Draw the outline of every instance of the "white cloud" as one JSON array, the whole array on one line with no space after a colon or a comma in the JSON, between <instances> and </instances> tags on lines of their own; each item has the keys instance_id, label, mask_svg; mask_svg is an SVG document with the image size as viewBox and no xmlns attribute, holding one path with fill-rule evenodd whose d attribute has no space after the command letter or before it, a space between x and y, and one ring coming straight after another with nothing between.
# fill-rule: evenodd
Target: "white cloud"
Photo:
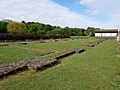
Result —
<instances>
[{"instance_id":1,"label":"white cloud","mask_svg":"<svg viewBox=\"0 0 120 90\"><path fill-rule=\"evenodd\" d=\"M79 0L80 4L87 6L88 10L87 11L89 15L93 15L93 18L95 14L97 16L98 14L99 21L103 21L101 20L105 21L100 23L102 24L103 23L105 24L101 26L104 27L110 27L108 28L115 27L119 27L120 29L120 22L119 24L120 18L120 4L119 6L120 0ZM103 20L104 19L106 20Z\"/></svg>"},{"instance_id":2,"label":"white cloud","mask_svg":"<svg viewBox=\"0 0 120 90\"><path fill-rule=\"evenodd\" d=\"M75 27L85 27L89 26L102 27L110 27L108 28L114 27L118 27L120 24L119 25L120 17L120 4L119 6L120 0L80 0L80 3L87 6L88 8L88 9L87 13L90 14L90 16L88 15L85 16L80 14L77 14L71 11L67 8L60 5L56 3L52 0L8 0L0 0L1 5L0 6L0 19L8 18L9 19L20 21L24 20L27 21L38 21L44 23L48 23L48 24L64 26ZM102 22L94 21L90 18L95 16L99 15L97 16L101 15L107 17L106 23L105 21L104 23ZM95 15L92 17L91 15ZM101 16L100 19L102 19Z\"/></svg>"},{"instance_id":3,"label":"white cloud","mask_svg":"<svg viewBox=\"0 0 120 90\"><path fill-rule=\"evenodd\" d=\"M99 10L87 10L87 13L91 15L95 16L101 13L100 12Z\"/></svg>"},{"instance_id":4,"label":"white cloud","mask_svg":"<svg viewBox=\"0 0 120 90\"><path fill-rule=\"evenodd\" d=\"M88 25L93 26L91 25L95 25L95 23L91 22L88 18L82 15L77 15L79 14L74 13L67 8L60 5L56 3L51 0L38 0L40 1L36 0L13 0L7 1L9 0L1 0L0 3L3 3L0 6L0 19L7 18L14 20L16 20L20 21L24 19L26 21L38 21L44 23L48 23L54 25L66 26L75 27L87 27Z\"/></svg>"},{"instance_id":5,"label":"white cloud","mask_svg":"<svg viewBox=\"0 0 120 90\"><path fill-rule=\"evenodd\" d=\"M90 4L98 0L80 0L80 3L83 4Z\"/></svg>"}]
</instances>

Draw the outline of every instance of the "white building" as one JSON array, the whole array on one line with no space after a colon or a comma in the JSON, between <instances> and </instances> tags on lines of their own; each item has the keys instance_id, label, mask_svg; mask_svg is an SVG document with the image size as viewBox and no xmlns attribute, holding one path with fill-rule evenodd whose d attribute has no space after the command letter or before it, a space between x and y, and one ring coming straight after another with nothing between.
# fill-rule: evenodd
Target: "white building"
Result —
<instances>
[{"instance_id":1,"label":"white building","mask_svg":"<svg viewBox=\"0 0 120 90\"><path fill-rule=\"evenodd\" d=\"M95 32L95 36L102 37L100 36L107 37L116 37L118 33L118 29L99 29L101 30L96 30Z\"/></svg>"}]
</instances>

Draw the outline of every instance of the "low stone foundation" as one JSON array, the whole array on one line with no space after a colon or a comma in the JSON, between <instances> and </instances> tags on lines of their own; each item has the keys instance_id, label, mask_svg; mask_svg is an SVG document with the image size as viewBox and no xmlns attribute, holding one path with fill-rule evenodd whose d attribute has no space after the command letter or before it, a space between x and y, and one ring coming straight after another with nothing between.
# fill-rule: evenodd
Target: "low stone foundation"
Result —
<instances>
[{"instance_id":1,"label":"low stone foundation","mask_svg":"<svg viewBox=\"0 0 120 90\"><path fill-rule=\"evenodd\" d=\"M45 67L48 67L54 65L58 63L60 59L64 58L76 53L80 53L84 51L84 49L74 49L70 48L72 49L67 49L65 53L55 56L54 56L55 58L52 57L42 56L31 58L20 61L13 62L6 64L4 64L0 65L0 78L4 78L2 77L6 76L17 73L17 72L31 69L32 70L36 71L41 69Z\"/></svg>"},{"instance_id":2,"label":"low stone foundation","mask_svg":"<svg viewBox=\"0 0 120 90\"><path fill-rule=\"evenodd\" d=\"M85 44L81 46L93 47L105 41L107 39L99 39L97 40L92 42L88 42L88 44Z\"/></svg>"}]
</instances>

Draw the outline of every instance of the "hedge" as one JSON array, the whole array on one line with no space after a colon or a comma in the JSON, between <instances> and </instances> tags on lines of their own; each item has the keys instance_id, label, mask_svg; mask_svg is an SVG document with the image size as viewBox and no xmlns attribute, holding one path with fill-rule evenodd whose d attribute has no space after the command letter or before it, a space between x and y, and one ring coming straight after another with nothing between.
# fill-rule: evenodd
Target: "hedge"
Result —
<instances>
[{"instance_id":1,"label":"hedge","mask_svg":"<svg viewBox=\"0 0 120 90\"><path fill-rule=\"evenodd\" d=\"M47 39L57 39L62 38L60 39L65 38L71 38L69 36L59 35L47 35L33 34L6 34L2 33L1 35L0 33L0 40L34 40Z\"/></svg>"}]
</instances>

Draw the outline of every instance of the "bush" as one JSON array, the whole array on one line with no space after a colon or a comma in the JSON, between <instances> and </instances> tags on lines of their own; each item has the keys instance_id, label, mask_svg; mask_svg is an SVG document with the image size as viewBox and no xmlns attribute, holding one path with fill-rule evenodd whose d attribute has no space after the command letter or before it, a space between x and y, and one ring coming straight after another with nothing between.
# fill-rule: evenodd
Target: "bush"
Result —
<instances>
[{"instance_id":1,"label":"bush","mask_svg":"<svg viewBox=\"0 0 120 90\"><path fill-rule=\"evenodd\" d=\"M38 40L45 39L49 39L53 38L51 39L65 38L71 38L69 36L57 35L46 35L34 34L36 35L30 34L11 34L7 33L9 34L2 33L4 34L0 34L0 40Z\"/></svg>"}]
</instances>

